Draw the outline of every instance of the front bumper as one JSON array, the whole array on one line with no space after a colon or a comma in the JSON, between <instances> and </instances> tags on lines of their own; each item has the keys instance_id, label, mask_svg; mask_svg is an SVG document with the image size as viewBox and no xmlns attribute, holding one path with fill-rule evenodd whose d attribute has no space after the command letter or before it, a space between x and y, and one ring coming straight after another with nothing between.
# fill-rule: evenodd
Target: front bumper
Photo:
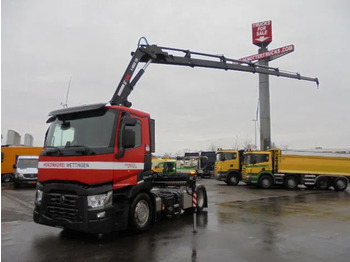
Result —
<instances>
[{"instance_id":1,"label":"front bumper","mask_svg":"<svg viewBox=\"0 0 350 262\"><path fill-rule=\"evenodd\" d=\"M23 184L32 185L36 185L37 181L37 179L20 179L16 178L18 179L15 178L13 181L18 184Z\"/></svg>"},{"instance_id":2,"label":"front bumper","mask_svg":"<svg viewBox=\"0 0 350 262\"><path fill-rule=\"evenodd\" d=\"M55 183L43 184L39 183L37 188L43 191L43 195L41 204L35 203L35 208L33 214L33 218L36 223L54 227L67 228L72 230L86 232L95 234L102 233L109 233L115 230L122 230L127 229L127 220L129 211L127 203L122 201L116 205L108 207L95 209L87 209L87 195L93 195L109 191L112 187L112 185L105 185L91 188L87 188L80 185L64 184Z\"/></svg>"},{"instance_id":3,"label":"front bumper","mask_svg":"<svg viewBox=\"0 0 350 262\"><path fill-rule=\"evenodd\" d=\"M257 176L253 174L246 174L248 175L243 175L242 177L242 181L247 184L249 185L250 184L256 184L257 182Z\"/></svg>"},{"instance_id":4,"label":"front bumper","mask_svg":"<svg viewBox=\"0 0 350 262\"><path fill-rule=\"evenodd\" d=\"M227 177L227 173L219 173L221 172L217 173L216 180L221 181L225 181Z\"/></svg>"}]
</instances>

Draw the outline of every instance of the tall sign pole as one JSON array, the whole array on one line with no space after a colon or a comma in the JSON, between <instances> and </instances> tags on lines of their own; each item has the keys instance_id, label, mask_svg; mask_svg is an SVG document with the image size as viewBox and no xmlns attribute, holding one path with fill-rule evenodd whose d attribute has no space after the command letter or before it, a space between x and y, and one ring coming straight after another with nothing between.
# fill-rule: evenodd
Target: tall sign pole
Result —
<instances>
[{"instance_id":1,"label":"tall sign pole","mask_svg":"<svg viewBox=\"0 0 350 262\"><path fill-rule=\"evenodd\" d=\"M259 112L260 124L260 150L266 150L271 148L271 132L270 109L270 105L269 82L269 75L265 74L259 74L259 102L260 108ZM272 40L272 22L270 21L261 22L252 24L253 38L253 44L259 46L259 54L265 53L268 51L267 47ZM259 65L265 66L269 65L269 58L264 58L259 60Z\"/></svg>"}]
</instances>

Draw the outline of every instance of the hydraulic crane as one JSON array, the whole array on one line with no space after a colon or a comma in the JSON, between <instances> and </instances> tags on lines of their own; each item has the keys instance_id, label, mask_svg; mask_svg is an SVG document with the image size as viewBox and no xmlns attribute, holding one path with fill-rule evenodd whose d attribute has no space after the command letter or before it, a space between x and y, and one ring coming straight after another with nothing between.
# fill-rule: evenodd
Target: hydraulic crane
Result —
<instances>
[{"instance_id":1,"label":"hydraulic crane","mask_svg":"<svg viewBox=\"0 0 350 262\"><path fill-rule=\"evenodd\" d=\"M228 58L223 55L216 55L190 51L190 50L181 49L166 47L162 47L155 45L149 45L146 39L146 45L139 45L135 52L132 53L132 58L110 102L111 105L122 105L130 108L132 104L128 100L128 96L133 90L135 85L144 73L146 69L151 63L160 64L207 68L238 71L271 75L315 82L318 86L319 84L318 78L315 78L303 76L298 73L294 73L283 71L278 68L265 66L254 63ZM146 63L137 73L133 79L131 79L139 63ZM182 56L173 54L169 52L181 53L185 55Z\"/></svg>"}]
</instances>

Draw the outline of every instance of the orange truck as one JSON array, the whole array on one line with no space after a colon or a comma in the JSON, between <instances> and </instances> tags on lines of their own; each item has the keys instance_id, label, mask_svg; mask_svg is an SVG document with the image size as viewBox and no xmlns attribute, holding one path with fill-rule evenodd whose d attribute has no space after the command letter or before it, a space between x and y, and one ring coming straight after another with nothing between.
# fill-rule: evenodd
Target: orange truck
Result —
<instances>
[{"instance_id":1,"label":"orange truck","mask_svg":"<svg viewBox=\"0 0 350 262\"><path fill-rule=\"evenodd\" d=\"M18 156L28 155L35 156L39 156L41 153L43 149L42 147L38 147L18 146L10 146L4 145L6 146L1 146L1 181L4 182L9 182L13 180L15 169L14 167L16 163Z\"/></svg>"}]
</instances>

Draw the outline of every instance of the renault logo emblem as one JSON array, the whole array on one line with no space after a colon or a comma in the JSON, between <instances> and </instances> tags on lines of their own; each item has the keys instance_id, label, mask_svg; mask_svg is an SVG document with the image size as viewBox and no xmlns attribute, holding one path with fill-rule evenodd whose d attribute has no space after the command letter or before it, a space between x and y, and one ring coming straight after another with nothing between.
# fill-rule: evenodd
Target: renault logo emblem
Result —
<instances>
[{"instance_id":1,"label":"renault logo emblem","mask_svg":"<svg viewBox=\"0 0 350 262\"><path fill-rule=\"evenodd\" d=\"M63 195L61 195L60 200L60 204L64 204L65 198L65 196Z\"/></svg>"}]
</instances>

